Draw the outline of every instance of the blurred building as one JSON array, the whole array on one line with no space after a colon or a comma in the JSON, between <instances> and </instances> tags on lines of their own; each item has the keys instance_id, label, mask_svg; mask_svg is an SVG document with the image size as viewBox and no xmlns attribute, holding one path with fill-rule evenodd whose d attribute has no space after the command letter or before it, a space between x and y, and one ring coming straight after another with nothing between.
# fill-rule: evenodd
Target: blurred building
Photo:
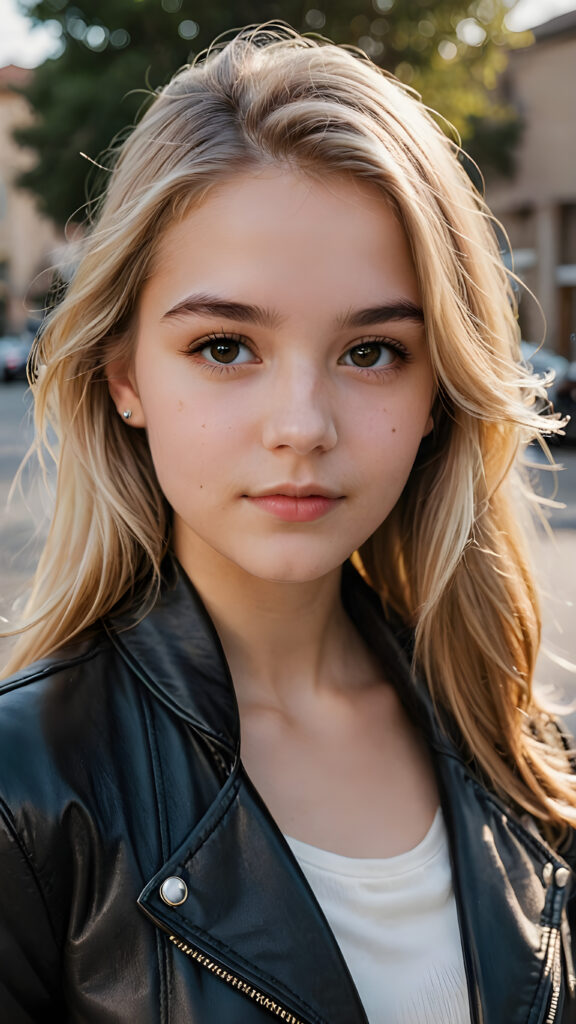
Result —
<instances>
[{"instance_id":1,"label":"blurred building","mask_svg":"<svg viewBox=\"0 0 576 1024\"><path fill-rule=\"evenodd\" d=\"M513 179L491 182L487 190L489 204L508 232L513 251L515 271L538 297L547 320L547 345L575 360L576 352L571 349L570 337L576 330L576 10L544 23L533 30L535 41L531 46L511 51L506 80L509 100L517 106L524 123L524 134L517 152L517 170ZM540 341L543 328L541 316L533 302L524 299L519 310L523 337Z\"/></svg>"},{"instance_id":2,"label":"blurred building","mask_svg":"<svg viewBox=\"0 0 576 1024\"><path fill-rule=\"evenodd\" d=\"M33 154L17 146L12 137L12 130L27 123L31 116L26 100L12 89L25 84L31 72L13 65L0 68L0 333L19 333L35 315L35 310L41 303L49 285L50 277L47 270L53 260L53 252L62 242L62 237L53 224L39 213L32 195L15 187L15 178L33 162Z\"/></svg>"}]
</instances>

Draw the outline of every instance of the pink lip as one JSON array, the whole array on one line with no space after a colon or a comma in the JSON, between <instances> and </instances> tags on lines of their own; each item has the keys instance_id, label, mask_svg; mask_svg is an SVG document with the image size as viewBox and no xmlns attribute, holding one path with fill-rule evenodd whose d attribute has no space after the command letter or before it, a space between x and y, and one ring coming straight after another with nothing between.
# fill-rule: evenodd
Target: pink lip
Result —
<instances>
[{"instance_id":1,"label":"pink lip","mask_svg":"<svg viewBox=\"0 0 576 1024\"><path fill-rule=\"evenodd\" d=\"M341 498L320 494L295 495L282 493L274 493L253 497L248 495L248 500L262 510L286 522L311 522L321 518L337 505Z\"/></svg>"}]
</instances>

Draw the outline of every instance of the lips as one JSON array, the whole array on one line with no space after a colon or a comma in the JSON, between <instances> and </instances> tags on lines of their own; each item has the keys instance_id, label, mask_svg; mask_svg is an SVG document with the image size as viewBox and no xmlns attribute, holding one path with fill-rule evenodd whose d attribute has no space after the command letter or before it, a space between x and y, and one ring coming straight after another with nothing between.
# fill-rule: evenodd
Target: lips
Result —
<instances>
[{"instance_id":1,"label":"lips","mask_svg":"<svg viewBox=\"0 0 576 1024\"><path fill-rule=\"evenodd\" d=\"M248 496L257 498L275 495L279 495L297 498L316 497L323 497L333 499L337 499L343 496L341 493L331 488L327 488L321 485L312 482L307 484L283 483L276 484Z\"/></svg>"},{"instance_id":2,"label":"lips","mask_svg":"<svg viewBox=\"0 0 576 1024\"><path fill-rule=\"evenodd\" d=\"M264 513L286 522L304 523L311 522L322 518L335 508L343 500L343 496L334 492L316 485L302 486L283 484L269 489L258 494L245 496L250 503Z\"/></svg>"}]
</instances>

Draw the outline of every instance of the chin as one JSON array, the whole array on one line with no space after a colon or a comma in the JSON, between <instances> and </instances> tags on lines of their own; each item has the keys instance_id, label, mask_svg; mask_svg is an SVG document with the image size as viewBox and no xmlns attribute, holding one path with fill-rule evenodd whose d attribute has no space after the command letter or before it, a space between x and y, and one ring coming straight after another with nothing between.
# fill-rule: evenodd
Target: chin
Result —
<instances>
[{"instance_id":1,"label":"chin","mask_svg":"<svg viewBox=\"0 0 576 1024\"><path fill-rule=\"evenodd\" d=\"M278 559L272 558L252 563L245 562L241 567L252 576L271 583L309 583L329 575L340 568L349 556L344 554L341 558L322 558L288 557L284 556Z\"/></svg>"}]
</instances>

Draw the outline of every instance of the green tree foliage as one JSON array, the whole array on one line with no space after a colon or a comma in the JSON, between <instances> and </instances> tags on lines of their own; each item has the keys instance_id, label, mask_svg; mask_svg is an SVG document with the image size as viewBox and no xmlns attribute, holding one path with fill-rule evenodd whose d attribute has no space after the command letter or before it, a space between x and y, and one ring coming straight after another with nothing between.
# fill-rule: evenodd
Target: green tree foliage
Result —
<instances>
[{"instance_id":1,"label":"green tree foliage","mask_svg":"<svg viewBox=\"0 0 576 1024\"><path fill-rule=\"evenodd\" d=\"M86 159L107 164L106 149L134 122L150 94L222 32L256 22L279 18L302 31L318 33L341 43L356 45L423 95L424 100L452 122L485 171L495 167L502 172L510 168L511 152L519 131L515 112L499 101L495 87L506 62L506 47L527 40L507 33L503 17L516 0L320 0L224 0L86 0L21 0L22 8L36 23L51 22L61 32L61 53L38 68L25 92L35 115L34 123L16 133L19 142L36 150L38 163L22 176L21 184L36 194L42 209L58 222L82 218L92 179Z\"/></svg>"}]
</instances>

